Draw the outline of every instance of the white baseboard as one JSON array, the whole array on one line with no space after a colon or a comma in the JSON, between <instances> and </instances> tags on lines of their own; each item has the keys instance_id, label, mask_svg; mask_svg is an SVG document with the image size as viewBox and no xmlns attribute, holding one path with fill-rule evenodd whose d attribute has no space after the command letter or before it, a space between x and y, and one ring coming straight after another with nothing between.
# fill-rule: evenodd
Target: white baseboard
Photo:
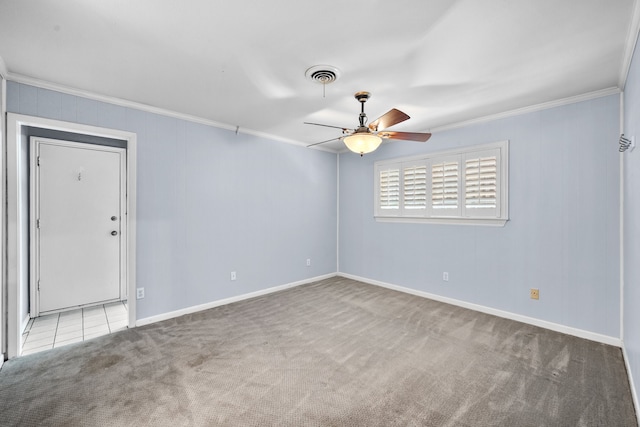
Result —
<instances>
[{"instance_id":1,"label":"white baseboard","mask_svg":"<svg viewBox=\"0 0 640 427\"><path fill-rule=\"evenodd\" d=\"M638 425L640 426L640 407L637 394L632 372L629 362L628 356L623 341L622 345L622 349L623 357L626 369L630 387L637 420Z\"/></svg>"},{"instance_id":2,"label":"white baseboard","mask_svg":"<svg viewBox=\"0 0 640 427\"><path fill-rule=\"evenodd\" d=\"M338 276L348 278L370 284L414 295L457 306L512 320L518 321L562 333L618 347L622 346L621 339L550 322L517 314L484 306L455 299L400 286L379 281L339 272Z\"/></svg>"},{"instance_id":3,"label":"white baseboard","mask_svg":"<svg viewBox=\"0 0 640 427\"><path fill-rule=\"evenodd\" d=\"M269 288L220 300L218 300L203 304L189 307L174 311L136 320L136 326L141 326L181 316L240 301L272 293L329 278L335 277L337 273L328 274Z\"/></svg>"}]
</instances>

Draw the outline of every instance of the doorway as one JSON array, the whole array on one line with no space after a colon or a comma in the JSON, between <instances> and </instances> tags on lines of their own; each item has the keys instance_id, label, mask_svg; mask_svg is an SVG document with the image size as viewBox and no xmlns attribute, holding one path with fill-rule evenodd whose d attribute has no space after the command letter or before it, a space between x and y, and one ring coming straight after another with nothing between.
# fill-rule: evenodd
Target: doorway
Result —
<instances>
[{"instance_id":1,"label":"doorway","mask_svg":"<svg viewBox=\"0 0 640 427\"><path fill-rule=\"evenodd\" d=\"M29 183L29 129L49 130L56 132L64 132L85 137L111 139L123 141L126 152L126 200L122 222L126 223L127 231L122 271L128 295L135 295L136 283L136 191L137 135L132 132L80 124L13 113L7 113L6 128L6 158L5 167L6 209L4 213L4 221L6 228L5 244L6 252L6 262L3 267L7 285L6 303L7 311L5 340L3 344L6 355L10 359L20 355L21 347L21 335L29 321L30 264L29 205L30 192ZM128 313L128 327L136 327L136 298L130 298L127 303Z\"/></svg>"},{"instance_id":2,"label":"doorway","mask_svg":"<svg viewBox=\"0 0 640 427\"><path fill-rule=\"evenodd\" d=\"M122 221L125 215L126 163L126 151L120 148L37 137L30 137L30 186L31 190L30 217L30 317L35 318L45 314L93 305L126 300L127 296L123 271L126 236L126 222Z\"/></svg>"}]
</instances>

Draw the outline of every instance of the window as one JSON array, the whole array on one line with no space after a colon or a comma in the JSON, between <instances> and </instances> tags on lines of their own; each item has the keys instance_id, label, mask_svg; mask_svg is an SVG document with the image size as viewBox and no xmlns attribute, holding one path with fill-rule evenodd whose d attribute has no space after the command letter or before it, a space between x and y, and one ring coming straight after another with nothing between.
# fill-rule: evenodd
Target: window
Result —
<instances>
[{"instance_id":1,"label":"window","mask_svg":"<svg viewBox=\"0 0 640 427\"><path fill-rule=\"evenodd\" d=\"M435 158L430 162L426 162L430 164L431 176L431 214L428 216L435 217L441 216L452 217L460 216L460 203L459 199L460 189L459 158L454 156L445 158Z\"/></svg>"},{"instance_id":2,"label":"window","mask_svg":"<svg viewBox=\"0 0 640 427\"><path fill-rule=\"evenodd\" d=\"M399 176L399 168L391 167L380 171L379 176L379 201L380 209L384 211L397 210L399 207L400 181Z\"/></svg>"},{"instance_id":3,"label":"window","mask_svg":"<svg viewBox=\"0 0 640 427\"><path fill-rule=\"evenodd\" d=\"M375 205L374 216L381 221L440 222L495 225L504 225L508 218L508 141L459 149L445 152L431 153L416 157L376 162L375 167Z\"/></svg>"},{"instance_id":4,"label":"window","mask_svg":"<svg viewBox=\"0 0 640 427\"><path fill-rule=\"evenodd\" d=\"M418 215L424 215L423 213L426 208L427 178L426 179L427 170L425 165L418 164L414 165L407 165L402 169L403 195L402 200L403 212L407 215L417 214Z\"/></svg>"}]
</instances>

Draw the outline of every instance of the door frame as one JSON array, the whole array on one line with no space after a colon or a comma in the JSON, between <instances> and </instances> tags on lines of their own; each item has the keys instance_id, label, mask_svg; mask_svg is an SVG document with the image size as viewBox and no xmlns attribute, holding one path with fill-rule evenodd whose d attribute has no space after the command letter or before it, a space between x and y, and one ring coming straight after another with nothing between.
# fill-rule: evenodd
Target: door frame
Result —
<instances>
[{"instance_id":1,"label":"door frame","mask_svg":"<svg viewBox=\"0 0 640 427\"><path fill-rule=\"evenodd\" d=\"M2 367L5 357L7 351L6 346L7 305L6 298L7 297L5 284L6 284L5 266L6 262L5 241L5 210L4 196L0 204L0 224L3 224L0 228L0 246L2 249L0 259L0 271L2 271L2 286L0 286L0 368ZM6 76L7 72L1 57L0 60L0 147L6 147L6 125L5 118L6 116ZM4 173L5 157L5 148L0 149L0 167ZM4 189L5 180L2 178L0 182L3 186L3 190L0 193L4 194Z\"/></svg>"},{"instance_id":2,"label":"door frame","mask_svg":"<svg viewBox=\"0 0 640 427\"><path fill-rule=\"evenodd\" d=\"M32 127L122 140L126 141L126 192L125 221L128 232L126 242L126 257L124 267L128 296L129 328L136 327L136 291L136 185L137 139L136 133L31 116L12 113L7 113L6 161L3 175L6 186L6 210L2 223L6 225L5 248L6 262L3 273L7 291L7 319L6 354L9 359L19 356L21 351L21 333L29 317L21 318L20 309L24 305L29 284L28 272L29 268L29 239L28 235L29 213L24 207L29 201L29 186L25 181L28 174L29 159L27 155L28 139L26 135L26 127Z\"/></svg>"},{"instance_id":3,"label":"door frame","mask_svg":"<svg viewBox=\"0 0 640 427\"><path fill-rule=\"evenodd\" d=\"M30 293L29 297L30 317L37 317L41 314L40 305L40 295L38 291L40 236L36 224L39 211L39 198L35 197L40 193L38 159L39 147L41 143L63 147L92 150L118 154L120 166L120 182L119 189L120 209L118 213L120 218L126 218L126 149L124 148L78 142L35 136L31 136L29 141L30 151L29 155L30 175L30 203L29 207L30 215L29 233L30 237L30 247L29 251L30 257L29 269ZM120 221L119 228L120 239L119 258L119 297L120 301L127 299L126 272L125 268L127 248L126 244L127 232L126 221Z\"/></svg>"}]
</instances>

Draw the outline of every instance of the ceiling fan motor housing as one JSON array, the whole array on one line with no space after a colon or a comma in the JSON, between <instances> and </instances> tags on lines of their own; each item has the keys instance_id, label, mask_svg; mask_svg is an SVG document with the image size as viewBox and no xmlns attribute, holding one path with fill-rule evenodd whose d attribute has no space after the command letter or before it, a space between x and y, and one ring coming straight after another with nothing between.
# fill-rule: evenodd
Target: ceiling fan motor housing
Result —
<instances>
[{"instance_id":1,"label":"ceiling fan motor housing","mask_svg":"<svg viewBox=\"0 0 640 427\"><path fill-rule=\"evenodd\" d=\"M361 92L357 92L354 96L359 102L363 103L367 101L371 96L372 95L368 92L364 91L359 91Z\"/></svg>"}]
</instances>

